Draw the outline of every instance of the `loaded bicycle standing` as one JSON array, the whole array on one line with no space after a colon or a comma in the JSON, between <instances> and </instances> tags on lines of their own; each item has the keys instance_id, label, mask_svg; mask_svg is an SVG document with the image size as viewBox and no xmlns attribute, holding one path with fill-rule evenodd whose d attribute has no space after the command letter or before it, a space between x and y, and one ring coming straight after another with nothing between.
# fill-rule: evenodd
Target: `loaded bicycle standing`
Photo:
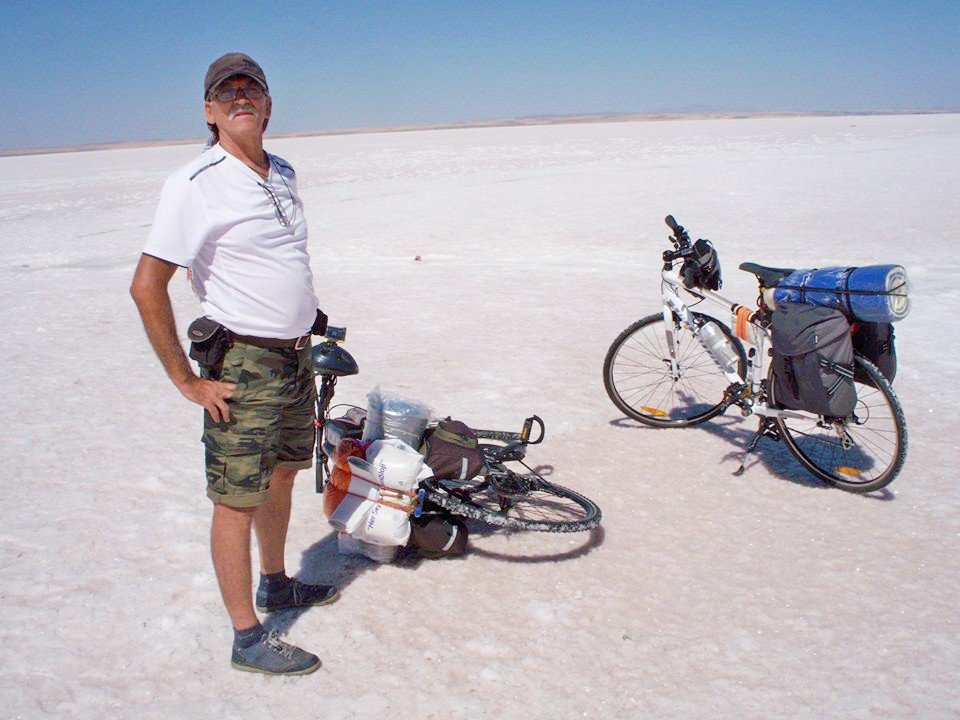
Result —
<instances>
[{"instance_id":1,"label":"loaded bicycle standing","mask_svg":"<svg viewBox=\"0 0 960 720\"><path fill-rule=\"evenodd\" d=\"M910 311L904 268L894 265L797 270L742 263L739 267L757 277L759 291L755 307L744 306L718 294L722 281L719 257L710 240L693 240L671 215L666 217L673 249L662 253L662 310L632 323L615 339L604 358L603 377L607 394L616 406L628 416L652 427L683 428L703 423L736 405L744 416L757 415L760 423L735 474L743 473L748 457L762 438L782 439L795 457L815 476L844 490L862 493L878 490L893 481L903 466L907 445L906 425L901 405L891 385L897 368L892 324ZM715 307L733 325L693 309L702 303Z\"/></svg>"}]
</instances>

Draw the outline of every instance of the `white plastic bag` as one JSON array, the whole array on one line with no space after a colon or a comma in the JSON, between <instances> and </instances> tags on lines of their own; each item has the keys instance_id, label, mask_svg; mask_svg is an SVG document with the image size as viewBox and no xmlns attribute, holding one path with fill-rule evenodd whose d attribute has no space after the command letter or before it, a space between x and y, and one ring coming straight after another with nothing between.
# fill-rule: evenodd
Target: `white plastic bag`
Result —
<instances>
[{"instance_id":1,"label":"white plastic bag","mask_svg":"<svg viewBox=\"0 0 960 720\"><path fill-rule=\"evenodd\" d=\"M338 533L338 553L345 555L362 555L381 564L385 564L393 561L398 553L400 546L390 546L378 545L360 540L346 533Z\"/></svg>"},{"instance_id":2,"label":"white plastic bag","mask_svg":"<svg viewBox=\"0 0 960 720\"><path fill-rule=\"evenodd\" d=\"M364 542L384 546L397 546L406 544L410 534L409 515L415 507L417 486L424 467L422 455L404 442L396 439L376 440L367 448L366 459L355 457L348 458L351 475L349 491L329 519L330 524L336 529Z\"/></svg>"},{"instance_id":3,"label":"white plastic bag","mask_svg":"<svg viewBox=\"0 0 960 720\"><path fill-rule=\"evenodd\" d=\"M393 438L401 440L418 449L432 414L431 408L421 401L405 397L396 393L383 391L378 384L368 395L367 417L363 436L363 440L375 440L387 438Z\"/></svg>"},{"instance_id":4,"label":"white plastic bag","mask_svg":"<svg viewBox=\"0 0 960 720\"><path fill-rule=\"evenodd\" d=\"M357 458L351 458L351 471L372 479L379 487L378 502L368 508L362 521L353 532L355 538L379 545L404 545L410 536L409 514L414 508L416 500L415 491L423 464L423 456L403 441L396 439L375 440L366 450L367 463Z\"/></svg>"}]
</instances>

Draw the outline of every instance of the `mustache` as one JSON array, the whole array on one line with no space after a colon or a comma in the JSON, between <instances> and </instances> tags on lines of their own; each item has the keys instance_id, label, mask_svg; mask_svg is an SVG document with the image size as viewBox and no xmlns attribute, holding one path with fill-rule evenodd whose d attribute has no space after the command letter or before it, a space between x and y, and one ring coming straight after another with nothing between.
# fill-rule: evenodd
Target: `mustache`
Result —
<instances>
[{"instance_id":1,"label":"mustache","mask_svg":"<svg viewBox=\"0 0 960 720\"><path fill-rule=\"evenodd\" d=\"M232 106L229 112L229 118L234 118L238 113L243 112L251 112L255 114L256 112L255 106L252 104L238 104Z\"/></svg>"}]
</instances>

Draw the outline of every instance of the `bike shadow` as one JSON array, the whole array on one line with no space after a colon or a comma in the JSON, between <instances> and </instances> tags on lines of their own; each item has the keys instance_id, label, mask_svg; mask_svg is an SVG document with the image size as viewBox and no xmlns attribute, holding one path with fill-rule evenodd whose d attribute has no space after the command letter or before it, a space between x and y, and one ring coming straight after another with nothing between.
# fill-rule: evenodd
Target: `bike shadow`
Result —
<instances>
[{"instance_id":1,"label":"bike shadow","mask_svg":"<svg viewBox=\"0 0 960 720\"><path fill-rule=\"evenodd\" d=\"M302 552L299 571L291 575L307 583L328 584L335 585L341 592L359 578L368 572L377 568L379 564L365 557L341 554L338 549L337 532L333 530ZM307 607L283 610L272 613L262 622L266 630L276 630L283 634L290 630L300 617L313 608Z\"/></svg>"},{"instance_id":2,"label":"bike shadow","mask_svg":"<svg viewBox=\"0 0 960 720\"><path fill-rule=\"evenodd\" d=\"M433 559L424 558L410 547L401 548L395 560L389 565L406 570L416 570L422 563L445 562L468 562L473 556L514 563L544 563L575 559L590 553L604 542L604 532L602 526L577 535L584 538L583 542L574 548L566 547L562 552L524 553L516 555L482 548L476 542L486 538L517 534L542 535L525 531L515 531L494 527L480 521L465 520L469 533L467 550L464 555ZM378 569L382 564L362 555L341 554L338 547L337 532L332 530L302 552L300 568L293 576L307 583L334 584L342 592L361 577ZM286 634L301 616L313 608L307 607L274 612L263 621L264 628ZM550 474L553 468L549 466L538 466L535 470L541 474ZM565 538L572 535L564 533Z\"/></svg>"},{"instance_id":3,"label":"bike shadow","mask_svg":"<svg viewBox=\"0 0 960 720\"><path fill-rule=\"evenodd\" d=\"M833 486L817 478L799 463L783 442L763 437L747 459L742 477L746 477L753 466L762 465L767 472L778 479L812 489L827 490L837 490ZM736 463L730 474L733 478L742 461L747 447L756 434L756 421L751 422L752 418L745 419L733 417L721 416L691 428L653 428L625 416L609 422L616 427L657 432L668 432L672 430L704 430L736 447L723 456L722 461ZM897 498L887 487L876 491L859 495L865 498L887 502Z\"/></svg>"},{"instance_id":4,"label":"bike shadow","mask_svg":"<svg viewBox=\"0 0 960 720\"><path fill-rule=\"evenodd\" d=\"M575 559L586 556L601 546L605 539L605 531L601 525L588 531L577 533L553 533L551 537L561 536L566 539L573 537L584 539L576 547L557 552L529 553L529 547L518 554L486 549L480 546L473 547L469 554L504 562L527 564L551 563ZM513 531L501 528L495 528L485 524L474 526L468 523L472 539L510 536L521 534L530 534L523 531Z\"/></svg>"}]
</instances>

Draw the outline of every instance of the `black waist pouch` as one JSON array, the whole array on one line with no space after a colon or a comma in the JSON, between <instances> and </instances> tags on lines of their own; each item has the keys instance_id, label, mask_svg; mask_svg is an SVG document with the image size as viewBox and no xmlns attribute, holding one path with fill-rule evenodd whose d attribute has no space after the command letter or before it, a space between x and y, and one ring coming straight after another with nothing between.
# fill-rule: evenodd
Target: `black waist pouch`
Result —
<instances>
[{"instance_id":1,"label":"black waist pouch","mask_svg":"<svg viewBox=\"0 0 960 720\"><path fill-rule=\"evenodd\" d=\"M328 321L328 317L323 311L318 308L316 314L314 323L311 329L311 334L323 336L326 332Z\"/></svg>"},{"instance_id":2,"label":"black waist pouch","mask_svg":"<svg viewBox=\"0 0 960 720\"><path fill-rule=\"evenodd\" d=\"M226 330L223 326L207 317L200 317L193 321L188 328L187 334L191 342L189 357L197 362L201 366L209 368L220 364L228 348L229 340Z\"/></svg>"}]
</instances>

